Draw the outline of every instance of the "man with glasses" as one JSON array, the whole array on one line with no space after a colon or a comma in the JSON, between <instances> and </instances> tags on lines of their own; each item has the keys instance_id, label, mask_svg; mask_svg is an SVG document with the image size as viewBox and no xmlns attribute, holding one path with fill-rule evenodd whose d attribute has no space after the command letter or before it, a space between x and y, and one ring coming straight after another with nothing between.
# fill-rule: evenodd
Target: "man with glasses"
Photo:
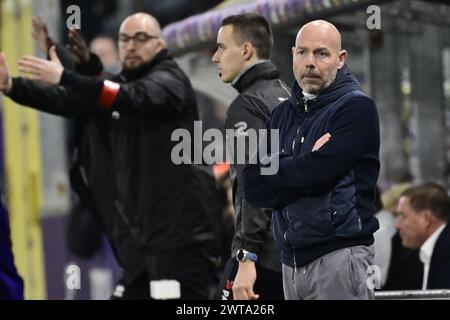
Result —
<instances>
[{"instance_id":1,"label":"man with glasses","mask_svg":"<svg viewBox=\"0 0 450 320\"><path fill-rule=\"evenodd\" d=\"M182 299L207 299L215 278L216 238L218 223L213 216L214 182L204 171L189 165L175 165L171 160L171 151L176 142L171 141L171 133L179 127L193 132L194 121L198 119L195 97L189 80L173 59L168 55L158 22L154 17L144 13L137 13L125 19L120 28L119 37L119 55L123 70L118 76L108 80L80 75L64 69L53 47L50 51L50 61L27 56L19 61L20 70L34 80L9 77L2 53L0 57L0 89L12 99L21 104L54 114L86 120L82 130L78 166L72 172L74 187L98 215L99 220L110 240L123 270L123 277L112 298L133 299L144 299L149 297L149 282L161 279L178 281ZM178 293L167 289L163 283L155 283L160 286L151 292L153 297L176 297ZM46 85L33 80L44 81Z\"/></svg>"}]
</instances>

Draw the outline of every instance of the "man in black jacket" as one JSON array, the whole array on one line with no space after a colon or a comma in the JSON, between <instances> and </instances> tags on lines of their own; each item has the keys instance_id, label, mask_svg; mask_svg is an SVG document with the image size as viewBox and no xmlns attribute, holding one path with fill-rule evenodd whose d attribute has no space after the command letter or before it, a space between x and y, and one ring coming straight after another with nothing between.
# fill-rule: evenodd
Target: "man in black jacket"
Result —
<instances>
[{"instance_id":1,"label":"man in black jacket","mask_svg":"<svg viewBox=\"0 0 450 320\"><path fill-rule=\"evenodd\" d=\"M252 134L258 134L258 130L263 129L272 110L282 101L289 97L290 92L286 85L280 80L276 66L269 60L273 44L273 39L270 26L264 17L254 14L243 14L226 17L222 22L222 26L218 33L217 42L218 48L212 59L219 69L221 79L226 83L230 83L239 92L239 96L232 102L228 110L225 125L227 132L232 132L238 135L226 135L231 145L239 146L238 140ZM252 205L245 200L242 185L242 172L247 161L251 148L248 144L244 150L237 149L233 158L233 199L236 216L235 233L232 246L232 258L229 264L236 265L235 259L239 260L237 274L223 275L229 278L229 283L233 282L233 296L234 300L263 299L283 299L280 252L273 238L271 228L271 210L261 209ZM245 163L238 163L242 157L238 152L245 152Z\"/></svg>"},{"instance_id":2,"label":"man in black jacket","mask_svg":"<svg viewBox=\"0 0 450 320\"><path fill-rule=\"evenodd\" d=\"M115 291L116 298L149 298L149 281L165 279L178 281L181 286L181 299L207 299L214 275L216 247L216 228L218 224L207 199L213 199L212 178L194 166L174 165L171 159L171 151L174 145L170 136L175 129L183 128L192 132L194 123L198 118L194 93L188 79L172 58L168 55L158 22L149 14L139 13L127 18L121 25L119 35L119 51L123 72L110 80L84 76L64 69L52 47L49 61L27 56L19 61L20 69L34 79L41 80L51 85L44 85L37 81L8 77L4 57L0 57L0 89L18 103L61 116L84 119L78 165L73 178L77 191L98 214L124 272L121 284ZM164 297L165 287L155 288L151 296Z\"/></svg>"},{"instance_id":3,"label":"man in black jacket","mask_svg":"<svg viewBox=\"0 0 450 320\"><path fill-rule=\"evenodd\" d=\"M261 175L261 169L267 164L246 166L244 173L244 191L247 200L259 206L275 208L273 223L275 238L282 250L284 291L287 299L373 299L373 288L367 285L369 266L374 263L373 234L378 228L378 222L374 215L375 211L374 198L379 169L379 126L377 110L373 101L361 91L359 84L345 65L346 51L341 49L341 36L335 26L326 21L319 20L305 24L298 33L295 45L292 49L294 74L297 81L293 86L292 97L278 106L271 115L267 125L270 130L278 130L280 138L279 150L273 150L272 158L279 164L279 171L273 175Z\"/></svg>"},{"instance_id":4,"label":"man in black jacket","mask_svg":"<svg viewBox=\"0 0 450 320\"><path fill-rule=\"evenodd\" d=\"M397 206L397 214L396 226L399 230L403 245L408 248L413 249L420 249L419 257L423 265L423 276L422 289L450 289L450 227L448 223L450 216L450 198L444 187L436 183L429 182L410 187L402 193Z\"/></svg>"}]
</instances>

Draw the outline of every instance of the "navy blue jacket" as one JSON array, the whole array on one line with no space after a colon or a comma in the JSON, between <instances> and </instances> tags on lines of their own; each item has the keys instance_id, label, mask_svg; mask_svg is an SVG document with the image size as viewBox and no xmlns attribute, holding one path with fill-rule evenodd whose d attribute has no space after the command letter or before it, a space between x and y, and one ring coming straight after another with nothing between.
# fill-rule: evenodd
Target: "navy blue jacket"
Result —
<instances>
[{"instance_id":1,"label":"navy blue jacket","mask_svg":"<svg viewBox=\"0 0 450 320\"><path fill-rule=\"evenodd\" d=\"M279 171L273 175L261 175L260 164L246 166L244 173L244 192L247 200L260 207L274 208L273 223L275 238L282 249L282 262L289 266L303 266L331 251L355 245L371 245L373 241L373 234L378 228L378 222L374 216L376 210L374 204L375 187L379 172L379 125L378 114L374 102L362 92L357 81L345 65L337 74L335 81L316 98L305 103L301 89L296 82L293 87L291 98L280 104L273 112L267 124L269 130L278 129L281 137L277 155L274 149L271 154L279 157ZM331 134L331 138L319 151L312 152L315 142L327 132Z\"/></svg>"}]
</instances>

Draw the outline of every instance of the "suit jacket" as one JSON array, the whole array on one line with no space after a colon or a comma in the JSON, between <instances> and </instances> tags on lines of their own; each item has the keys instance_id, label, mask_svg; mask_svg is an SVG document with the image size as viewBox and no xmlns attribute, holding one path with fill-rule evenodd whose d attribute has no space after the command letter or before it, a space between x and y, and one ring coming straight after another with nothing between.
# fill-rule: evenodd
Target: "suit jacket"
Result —
<instances>
[{"instance_id":1,"label":"suit jacket","mask_svg":"<svg viewBox=\"0 0 450 320\"><path fill-rule=\"evenodd\" d=\"M435 245L431 259L427 285L427 289L450 289L450 223L446 225L446 226L440 235Z\"/></svg>"},{"instance_id":2,"label":"suit jacket","mask_svg":"<svg viewBox=\"0 0 450 320\"><path fill-rule=\"evenodd\" d=\"M424 266L419 257L419 249L414 250L404 247L399 232L398 232L392 237L391 242L392 250L390 260L389 268L386 282L382 288L382 290L420 290L422 287Z\"/></svg>"}]
</instances>

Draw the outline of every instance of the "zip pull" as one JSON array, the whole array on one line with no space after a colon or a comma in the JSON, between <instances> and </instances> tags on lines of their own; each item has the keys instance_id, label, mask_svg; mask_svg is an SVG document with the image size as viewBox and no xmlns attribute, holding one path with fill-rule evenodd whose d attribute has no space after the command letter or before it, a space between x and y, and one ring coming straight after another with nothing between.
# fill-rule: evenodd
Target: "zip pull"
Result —
<instances>
[{"instance_id":1,"label":"zip pull","mask_svg":"<svg viewBox=\"0 0 450 320\"><path fill-rule=\"evenodd\" d=\"M305 97L303 100L304 100L304 110L307 114L308 112L308 101Z\"/></svg>"}]
</instances>

